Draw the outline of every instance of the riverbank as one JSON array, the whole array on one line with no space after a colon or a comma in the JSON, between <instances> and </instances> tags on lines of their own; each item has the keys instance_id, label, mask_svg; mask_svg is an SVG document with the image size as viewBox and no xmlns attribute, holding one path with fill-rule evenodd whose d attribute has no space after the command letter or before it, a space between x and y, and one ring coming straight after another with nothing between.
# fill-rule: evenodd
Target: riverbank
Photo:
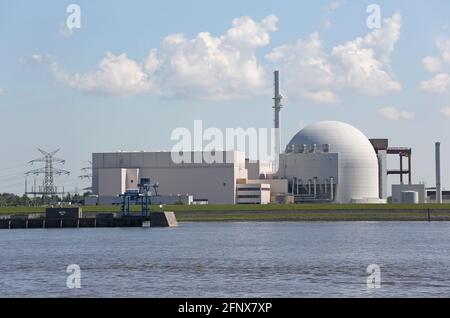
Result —
<instances>
[{"instance_id":1,"label":"riverbank","mask_svg":"<svg viewBox=\"0 0 450 318\"><path fill-rule=\"evenodd\" d=\"M238 221L450 221L450 204L437 205L433 204L405 205L389 205L385 204L375 205L365 205L357 204L353 205L325 204L292 204L290 205L193 205L189 206L183 205L170 205L163 208L167 211L174 211L179 222L215 222ZM0 207L0 216L23 214L43 213L46 207ZM82 206L84 216L88 217L100 213L110 212L115 213L120 211L120 206ZM159 207L154 205L153 210L158 211ZM133 207L136 212L139 207Z\"/></svg>"},{"instance_id":2,"label":"riverbank","mask_svg":"<svg viewBox=\"0 0 450 318\"><path fill-rule=\"evenodd\" d=\"M177 219L181 222L203 222L236 221L450 221L450 210L382 210L370 209L372 210L324 210L304 211L298 210L276 211L214 211L176 212Z\"/></svg>"}]
</instances>

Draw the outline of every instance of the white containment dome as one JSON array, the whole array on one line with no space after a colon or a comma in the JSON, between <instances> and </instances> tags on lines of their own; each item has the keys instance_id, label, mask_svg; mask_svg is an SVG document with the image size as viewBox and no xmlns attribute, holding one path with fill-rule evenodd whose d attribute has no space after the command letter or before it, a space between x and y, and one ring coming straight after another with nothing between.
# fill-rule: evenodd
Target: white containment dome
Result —
<instances>
[{"instance_id":1,"label":"white containment dome","mask_svg":"<svg viewBox=\"0 0 450 318\"><path fill-rule=\"evenodd\" d=\"M342 122L334 121L323 121L312 124L306 127L297 133L288 144L288 146L317 145L318 148L325 144L329 144L329 153L338 153L338 184L336 189L335 202L342 203L371 202L377 202L379 197L378 178L378 160L374 149L371 143L363 133L351 125Z\"/></svg>"}]
</instances>

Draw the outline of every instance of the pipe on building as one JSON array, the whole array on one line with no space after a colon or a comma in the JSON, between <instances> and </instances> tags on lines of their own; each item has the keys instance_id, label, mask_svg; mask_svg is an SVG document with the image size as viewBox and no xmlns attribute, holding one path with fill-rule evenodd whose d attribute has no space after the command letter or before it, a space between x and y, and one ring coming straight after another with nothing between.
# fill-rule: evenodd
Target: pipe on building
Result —
<instances>
[{"instance_id":1,"label":"pipe on building","mask_svg":"<svg viewBox=\"0 0 450 318\"><path fill-rule=\"evenodd\" d=\"M330 186L331 190L330 195L330 200L333 201L334 201L334 177L331 177L330 180Z\"/></svg>"},{"instance_id":2,"label":"pipe on building","mask_svg":"<svg viewBox=\"0 0 450 318\"><path fill-rule=\"evenodd\" d=\"M400 152L399 159L400 157L400 184L404 185L402 184L404 184L403 179L403 156Z\"/></svg>"},{"instance_id":3,"label":"pipe on building","mask_svg":"<svg viewBox=\"0 0 450 318\"><path fill-rule=\"evenodd\" d=\"M412 174L411 159L411 152L408 157L408 169L409 173L408 174L408 178L409 184L412 184Z\"/></svg>"},{"instance_id":4,"label":"pipe on building","mask_svg":"<svg viewBox=\"0 0 450 318\"><path fill-rule=\"evenodd\" d=\"M313 187L314 193L314 198L318 197L317 196L317 177L314 177L313 179L314 189Z\"/></svg>"},{"instance_id":5,"label":"pipe on building","mask_svg":"<svg viewBox=\"0 0 450 318\"><path fill-rule=\"evenodd\" d=\"M439 205L440 204L442 203L442 199L441 180L440 161L440 142L436 142L435 145L435 155L436 175L436 201Z\"/></svg>"}]
</instances>

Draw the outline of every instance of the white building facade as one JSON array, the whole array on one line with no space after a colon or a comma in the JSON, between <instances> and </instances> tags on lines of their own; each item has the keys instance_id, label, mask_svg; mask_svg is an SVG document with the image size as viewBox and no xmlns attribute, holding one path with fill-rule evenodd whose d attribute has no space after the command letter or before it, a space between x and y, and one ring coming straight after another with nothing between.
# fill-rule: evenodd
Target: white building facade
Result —
<instances>
[{"instance_id":1,"label":"white building facade","mask_svg":"<svg viewBox=\"0 0 450 318\"><path fill-rule=\"evenodd\" d=\"M195 199L204 200L214 204L236 204L236 185L238 179L247 179L247 171L245 167L245 153L234 151L230 152L221 152L215 155L224 157L217 163L208 163L204 161L194 164L195 153L190 153L192 160L187 163L175 163L172 159L172 152L126 152L104 153L94 153L92 157L93 179L92 184L93 194L102 197L112 197L123 193L127 190L137 188L141 178L148 178L153 182L159 182L158 193L165 195L192 194Z\"/></svg>"},{"instance_id":2,"label":"white building facade","mask_svg":"<svg viewBox=\"0 0 450 318\"><path fill-rule=\"evenodd\" d=\"M132 152L94 153L92 158L93 166L93 194L98 196L100 202L107 197L116 197L127 190L136 189L141 179L146 178L159 183L158 194L166 196L192 195L195 201L207 202L213 204L260 203L277 202L279 197L286 196L289 202L381 203L384 201L380 199L379 178L379 166L377 156L373 146L366 136L357 129L346 123L331 121L314 123L298 132L289 143L285 153L279 155L278 171L273 171L272 163L246 160L244 152L230 151L214 152L214 156L209 152L187 152L182 154L183 162L174 159L172 152Z\"/></svg>"}]
</instances>

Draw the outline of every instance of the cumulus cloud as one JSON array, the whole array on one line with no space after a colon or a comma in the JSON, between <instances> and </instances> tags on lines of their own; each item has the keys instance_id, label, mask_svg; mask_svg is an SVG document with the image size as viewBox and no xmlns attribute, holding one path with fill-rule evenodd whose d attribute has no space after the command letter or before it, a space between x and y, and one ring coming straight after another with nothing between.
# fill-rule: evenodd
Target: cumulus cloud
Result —
<instances>
[{"instance_id":1,"label":"cumulus cloud","mask_svg":"<svg viewBox=\"0 0 450 318\"><path fill-rule=\"evenodd\" d=\"M258 22L249 17L241 17L233 20L232 26L224 35L214 36L207 32L201 32L195 37L191 39L182 34L175 34L169 35L163 39L161 49L151 49L148 56L144 62L140 63L128 58L126 54L115 55L109 51L100 63L97 70L85 73L79 73L71 74L65 71L57 64L53 63L52 69L56 78L72 87L88 93L115 95L132 95L147 92L151 92L162 96L207 99L226 99L244 97L262 93L267 84L265 68L257 62L256 49L270 44L270 33L277 30L277 17L271 15Z\"/></svg>"},{"instance_id":2,"label":"cumulus cloud","mask_svg":"<svg viewBox=\"0 0 450 318\"><path fill-rule=\"evenodd\" d=\"M331 20L328 18L323 18L322 21L322 25L326 30L327 28L327 30L331 28L332 24Z\"/></svg>"},{"instance_id":3,"label":"cumulus cloud","mask_svg":"<svg viewBox=\"0 0 450 318\"><path fill-rule=\"evenodd\" d=\"M423 65L426 71L436 74L431 79L425 80L420 82L420 86L422 90L426 92L437 93L445 93L450 92L450 39L444 39L442 38L437 40L435 44L441 54L438 56L426 56L423 60Z\"/></svg>"},{"instance_id":4,"label":"cumulus cloud","mask_svg":"<svg viewBox=\"0 0 450 318\"><path fill-rule=\"evenodd\" d=\"M334 104L338 102L338 98L332 91L328 90L319 90L321 91L309 92L304 92L303 95L306 99L316 103L321 103Z\"/></svg>"},{"instance_id":5,"label":"cumulus cloud","mask_svg":"<svg viewBox=\"0 0 450 318\"><path fill-rule=\"evenodd\" d=\"M97 70L82 74L79 73L71 74L61 69L57 63L53 62L51 66L54 75L56 79L66 84L83 92L104 95L119 95L117 96L133 95L145 92L151 91L153 87L152 83L147 74L143 70L142 66L133 60L128 58L126 54L117 55L107 52L106 56L101 60Z\"/></svg>"},{"instance_id":6,"label":"cumulus cloud","mask_svg":"<svg viewBox=\"0 0 450 318\"><path fill-rule=\"evenodd\" d=\"M447 117L450 117L450 107L442 107L444 108L440 108L442 109L440 110L443 115Z\"/></svg>"},{"instance_id":7,"label":"cumulus cloud","mask_svg":"<svg viewBox=\"0 0 450 318\"><path fill-rule=\"evenodd\" d=\"M372 31L366 35L325 50L319 33L315 32L305 39L299 39L294 43L275 47L261 61L257 57L258 50L270 44L271 33L277 31L278 17L271 15L259 21L247 16L234 19L230 28L221 35L217 36L202 31L190 39L183 34L170 34L164 38L159 48L150 49L146 58L141 61L137 61L124 54L107 53L99 63L96 69L85 72L69 72L56 62L51 62L51 68L56 79L85 93L122 96L146 93L167 97L219 100L241 98L271 93L271 73L274 68L278 68L282 73L283 88L287 95L307 100L316 103L338 103L338 91L350 89L369 95L382 95L401 91L401 85L390 72L390 57L400 36L401 22L401 14L394 14L391 18L385 19L383 27Z\"/></svg>"},{"instance_id":8,"label":"cumulus cloud","mask_svg":"<svg viewBox=\"0 0 450 318\"><path fill-rule=\"evenodd\" d=\"M315 92L325 90L332 86L335 80L335 75L332 68L333 68L322 48L322 43L318 33L312 33L307 40L300 39L295 43L291 45L285 45L274 48L266 57L268 60L279 68L283 75L283 85L288 92L290 96L303 97L311 96L310 92Z\"/></svg>"},{"instance_id":9,"label":"cumulus cloud","mask_svg":"<svg viewBox=\"0 0 450 318\"><path fill-rule=\"evenodd\" d=\"M73 29L69 28L68 28L66 23L62 23L64 24L60 24L59 29L59 35L66 38L71 37L73 33Z\"/></svg>"},{"instance_id":10,"label":"cumulus cloud","mask_svg":"<svg viewBox=\"0 0 450 318\"><path fill-rule=\"evenodd\" d=\"M401 84L394 79L390 71L390 57L400 36L401 24L401 17L398 13L385 20L382 28L374 30L364 37L359 37L340 45L333 47L329 53L325 52L320 36L317 32L311 34L307 40L300 39L295 44L279 46L265 56L271 62L280 68L283 73L283 78L288 90L298 96L308 98L310 91L327 91L329 97L334 96L336 91L350 88L371 95L383 95L401 91ZM328 102L331 98L324 98L322 102ZM315 100L320 103L320 98Z\"/></svg>"},{"instance_id":11,"label":"cumulus cloud","mask_svg":"<svg viewBox=\"0 0 450 318\"><path fill-rule=\"evenodd\" d=\"M401 120L407 120L415 118L415 114L410 112L399 110L393 107L384 107L379 109L378 108L378 113L388 120L398 121Z\"/></svg>"},{"instance_id":12,"label":"cumulus cloud","mask_svg":"<svg viewBox=\"0 0 450 318\"><path fill-rule=\"evenodd\" d=\"M423 81L420 84L421 89L426 92L437 93L443 93L450 92L450 74L448 73L442 73L435 75L432 79Z\"/></svg>"},{"instance_id":13,"label":"cumulus cloud","mask_svg":"<svg viewBox=\"0 0 450 318\"><path fill-rule=\"evenodd\" d=\"M52 60L52 56L50 54L34 53L32 55L27 58L21 58L19 59L19 63L23 65L38 65L46 63L51 61Z\"/></svg>"},{"instance_id":14,"label":"cumulus cloud","mask_svg":"<svg viewBox=\"0 0 450 318\"><path fill-rule=\"evenodd\" d=\"M256 56L256 50L270 43L269 32L276 31L277 18L273 16L268 16L259 23L248 17L242 17L233 20L232 27L223 36L215 37L207 32L200 33L193 39L188 39L181 34L173 35L166 37L160 50L154 50L150 53L149 60L150 69L155 69L154 74L163 95L168 96L193 96L206 99L226 99L249 96L261 93L267 84L266 77L266 72L263 66L258 63Z\"/></svg>"},{"instance_id":15,"label":"cumulus cloud","mask_svg":"<svg viewBox=\"0 0 450 318\"><path fill-rule=\"evenodd\" d=\"M336 0L333 1L327 5L326 4L325 10L331 12L335 11L343 5L342 1Z\"/></svg>"},{"instance_id":16,"label":"cumulus cloud","mask_svg":"<svg viewBox=\"0 0 450 318\"><path fill-rule=\"evenodd\" d=\"M429 56L428 56L423 59L423 65L426 70L431 73L433 73L437 72L441 69L442 65L440 58L433 57Z\"/></svg>"}]
</instances>

